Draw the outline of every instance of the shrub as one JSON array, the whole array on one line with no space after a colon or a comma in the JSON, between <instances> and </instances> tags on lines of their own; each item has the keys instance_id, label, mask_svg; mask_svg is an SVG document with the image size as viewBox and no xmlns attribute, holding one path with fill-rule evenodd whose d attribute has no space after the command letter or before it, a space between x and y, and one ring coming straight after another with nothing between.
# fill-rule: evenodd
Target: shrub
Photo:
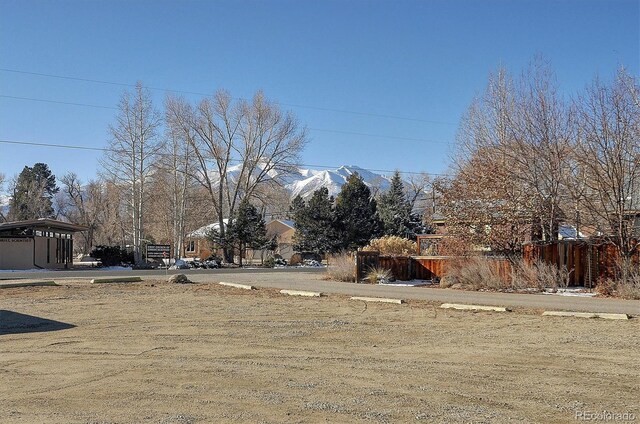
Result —
<instances>
[{"instance_id":1,"label":"shrub","mask_svg":"<svg viewBox=\"0 0 640 424\"><path fill-rule=\"evenodd\" d=\"M624 299L635 300L640 300L640 273L635 273L630 275L626 281L620 281L617 286L616 295Z\"/></svg>"},{"instance_id":2,"label":"shrub","mask_svg":"<svg viewBox=\"0 0 640 424\"><path fill-rule=\"evenodd\" d=\"M276 263L276 259L273 257L267 257L263 262L263 266L267 268L274 268Z\"/></svg>"},{"instance_id":3,"label":"shrub","mask_svg":"<svg viewBox=\"0 0 640 424\"><path fill-rule=\"evenodd\" d=\"M362 249L366 251L378 251L381 255L402 256L415 255L417 252L417 246L416 242L397 236L386 236L381 238L371 240L368 245Z\"/></svg>"},{"instance_id":4,"label":"shrub","mask_svg":"<svg viewBox=\"0 0 640 424\"><path fill-rule=\"evenodd\" d=\"M370 284L386 283L394 280L391 270L380 267L370 267L365 278Z\"/></svg>"},{"instance_id":5,"label":"shrub","mask_svg":"<svg viewBox=\"0 0 640 424\"><path fill-rule=\"evenodd\" d=\"M631 300L640 300L640 272L635 272L630 274L629 274L626 280L620 279L607 279L599 282L596 287L597 293L602 296L613 296Z\"/></svg>"},{"instance_id":6,"label":"shrub","mask_svg":"<svg viewBox=\"0 0 640 424\"><path fill-rule=\"evenodd\" d=\"M547 288L557 289L567 287L569 280L569 271L564 267L559 269L554 265L539 261L532 263L521 260L511 263L511 269L510 274L500 273L498 263L489 258L474 257L457 260L451 263L448 267L443 278L440 282L440 287L448 288L455 285L459 287L471 290L487 289L492 290L507 290L512 289L519 290L530 289L543 290Z\"/></svg>"},{"instance_id":7,"label":"shrub","mask_svg":"<svg viewBox=\"0 0 640 424\"><path fill-rule=\"evenodd\" d=\"M333 255L329 258L327 270L327 279L346 282L355 282L355 261L353 255L344 252L343 254Z\"/></svg>"},{"instance_id":8,"label":"shrub","mask_svg":"<svg viewBox=\"0 0 640 424\"><path fill-rule=\"evenodd\" d=\"M570 273L566 267L558 268L557 266L540 261L529 263L523 260L519 260L514 263L512 267L511 278L511 283L513 287L518 289L531 288L542 290L549 288L553 289L564 288L568 287Z\"/></svg>"},{"instance_id":9,"label":"shrub","mask_svg":"<svg viewBox=\"0 0 640 424\"><path fill-rule=\"evenodd\" d=\"M448 265L444 276L440 282L440 287L450 287L456 285L462 288L471 290L490 289L504 289L506 285L497 271L496 267L491 265L491 259L476 257L472 257L454 261Z\"/></svg>"}]
</instances>

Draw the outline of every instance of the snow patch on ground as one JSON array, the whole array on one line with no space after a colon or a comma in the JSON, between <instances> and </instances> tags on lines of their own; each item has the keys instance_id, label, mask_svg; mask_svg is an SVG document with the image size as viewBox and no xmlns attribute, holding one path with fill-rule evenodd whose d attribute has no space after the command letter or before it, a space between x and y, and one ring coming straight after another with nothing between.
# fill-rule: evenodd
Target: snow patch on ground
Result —
<instances>
[{"instance_id":1,"label":"snow patch on ground","mask_svg":"<svg viewBox=\"0 0 640 424\"><path fill-rule=\"evenodd\" d=\"M102 271L111 271L128 270L132 270L132 267L115 266L111 266L109 267L103 267L99 269Z\"/></svg>"},{"instance_id":2,"label":"snow patch on ground","mask_svg":"<svg viewBox=\"0 0 640 424\"><path fill-rule=\"evenodd\" d=\"M597 293L586 291L588 290L584 288L579 287L577 288L569 288L559 289L555 292L551 289L547 289L541 294L550 295L568 296L577 297L593 297L597 295Z\"/></svg>"},{"instance_id":3,"label":"snow patch on ground","mask_svg":"<svg viewBox=\"0 0 640 424\"><path fill-rule=\"evenodd\" d=\"M429 286L435 284L430 280L409 280L411 281L407 281L384 283L380 283L378 284L388 286L405 287L414 287Z\"/></svg>"}]
</instances>

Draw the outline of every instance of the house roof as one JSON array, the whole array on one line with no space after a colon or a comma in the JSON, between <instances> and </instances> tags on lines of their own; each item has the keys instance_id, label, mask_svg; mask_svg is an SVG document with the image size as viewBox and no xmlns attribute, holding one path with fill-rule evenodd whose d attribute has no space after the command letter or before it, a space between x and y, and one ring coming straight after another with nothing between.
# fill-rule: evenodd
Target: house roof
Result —
<instances>
[{"instance_id":1,"label":"house roof","mask_svg":"<svg viewBox=\"0 0 640 424\"><path fill-rule=\"evenodd\" d=\"M286 220L278 219L276 220L274 220L271 222L275 221L279 222L293 229L295 228L295 225L294 221L290 220Z\"/></svg>"},{"instance_id":2,"label":"house roof","mask_svg":"<svg viewBox=\"0 0 640 424\"><path fill-rule=\"evenodd\" d=\"M5 230L21 228L33 228L51 230L60 230L74 232L84 231L88 229L88 227L76 224L45 218L31 220L17 221L1 223L0 226L0 231Z\"/></svg>"},{"instance_id":3,"label":"house roof","mask_svg":"<svg viewBox=\"0 0 640 424\"><path fill-rule=\"evenodd\" d=\"M220 226L218 222L209 224L199 228L191 233L187 234L187 237L192 238L205 238L210 231L215 230L219 230ZM223 219L223 224L226 226L228 223L228 219Z\"/></svg>"}]
</instances>

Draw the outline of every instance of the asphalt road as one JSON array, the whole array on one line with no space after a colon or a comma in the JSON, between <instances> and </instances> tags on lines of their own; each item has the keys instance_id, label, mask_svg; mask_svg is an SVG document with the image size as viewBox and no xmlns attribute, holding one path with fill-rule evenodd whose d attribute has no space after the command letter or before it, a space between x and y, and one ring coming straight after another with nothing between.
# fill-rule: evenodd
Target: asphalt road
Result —
<instances>
[{"instance_id":1,"label":"asphalt road","mask_svg":"<svg viewBox=\"0 0 640 424\"><path fill-rule=\"evenodd\" d=\"M485 292L476 292L426 287L404 287L334 282L323 280L324 269L312 268L282 269L227 269L205 270L179 270L169 271L169 275L184 272L192 281L204 283L224 281L250 284L257 287L285 289L319 291L326 294L339 294L353 296L385 297L451 303L477 304L515 308L610 313L624 313L640 317L640 301L603 298L590 298L552 295ZM144 279L165 279L165 270L115 271L91 271L64 271L21 273L0 273L0 279L53 279L61 283L60 279L90 279L96 277L119 276L140 276Z\"/></svg>"},{"instance_id":2,"label":"asphalt road","mask_svg":"<svg viewBox=\"0 0 640 424\"><path fill-rule=\"evenodd\" d=\"M226 274L224 281L251 284L257 287L316 291L353 296L383 297L433 301L445 303L455 303L476 304L516 308L589 312L612 313L624 313L636 316L640 315L640 301L603 298L592 298L536 294L523 294L488 292L477 292L427 287L404 287L377 285L346 283L322 280L322 274L295 274L254 273L250 274ZM192 280L198 282L204 282L208 279L194 276Z\"/></svg>"}]
</instances>

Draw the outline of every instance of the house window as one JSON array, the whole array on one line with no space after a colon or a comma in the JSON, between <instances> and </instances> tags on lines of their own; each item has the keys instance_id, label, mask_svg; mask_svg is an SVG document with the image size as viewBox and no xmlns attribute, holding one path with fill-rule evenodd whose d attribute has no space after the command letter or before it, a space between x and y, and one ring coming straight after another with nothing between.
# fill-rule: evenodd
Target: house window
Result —
<instances>
[{"instance_id":1,"label":"house window","mask_svg":"<svg viewBox=\"0 0 640 424\"><path fill-rule=\"evenodd\" d=\"M193 241L188 241L186 245L186 252L190 253L194 253L195 251L195 241L191 240Z\"/></svg>"}]
</instances>

